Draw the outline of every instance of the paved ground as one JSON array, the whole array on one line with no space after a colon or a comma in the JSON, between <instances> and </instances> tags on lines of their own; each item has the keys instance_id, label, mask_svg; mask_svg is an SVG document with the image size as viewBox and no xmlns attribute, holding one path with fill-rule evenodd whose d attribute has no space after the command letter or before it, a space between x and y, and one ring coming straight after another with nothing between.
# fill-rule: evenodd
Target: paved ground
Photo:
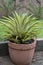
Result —
<instances>
[{"instance_id":1,"label":"paved ground","mask_svg":"<svg viewBox=\"0 0 43 65\"><path fill-rule=\"evenodd\" d=\"M43 52L39 51L41 52L35 52L35 54L31 65L43 65ZM11 62L9 57L7 56L2 56L4 57L0 57L0 65L15 65L11 63L13 62Z\"/></svg>"}]
</instances>

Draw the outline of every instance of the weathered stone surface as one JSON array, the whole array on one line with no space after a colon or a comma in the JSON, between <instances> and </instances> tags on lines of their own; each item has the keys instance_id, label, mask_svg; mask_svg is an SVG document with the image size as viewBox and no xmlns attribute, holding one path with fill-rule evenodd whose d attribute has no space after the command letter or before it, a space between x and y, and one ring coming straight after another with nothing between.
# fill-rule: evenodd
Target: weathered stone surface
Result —
<instances>
[{"instance_id":1,"label":"weathered stone surface","mask_svg":"<svg viewBox=\"0 0 43 65\"><path fill-rule=\"evenodd\" d=\"M36 52L33 59L32 64L33 65L43 65L43 52L39 51L40 52Z\"/></svg>"},{"instance_id":2,"label":"weathered stone surface","mask_svg":"<svg viewBox=\"0 0 43 65\"><path fill-rule=\"evenodd\" d=\"M31 65L43 65L43 52L41 51L37 52L36 51L33 59ZM10 56L2 56L4 57L0 57L0 65L14 65L11 61L9 57Z\"/></svg>"}]
</instances>

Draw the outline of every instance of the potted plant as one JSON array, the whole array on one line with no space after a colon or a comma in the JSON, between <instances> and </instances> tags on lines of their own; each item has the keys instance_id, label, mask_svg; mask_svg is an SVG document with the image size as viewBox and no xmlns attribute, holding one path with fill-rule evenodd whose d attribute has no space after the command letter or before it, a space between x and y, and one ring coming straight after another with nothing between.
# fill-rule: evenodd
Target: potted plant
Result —
<instances>
[{"instance_id":1,"label":"potted plant","mask_svg":"<svg viewBox=\"0 0 43 65\"><path fill-rule=\"evenodd\" d=\"M30 64L30 63L32 60L34 53L34 52L36 45L36 41L37 33L39 28L38 27L38 23L39 23L36 19L36 18L31 15L29 17L27 13L25 14L19 15L15 12L14 14L13 12L13 17L8 16L10 17L2 17L4 18L0 19L0 23L4 25L4 27L8 28L8 29L4 31L8 34L3 35L4 39L10 40L8 42L9 54L11 59L14 64L19 65L26 65Z\"/></svg>"}]
</instances>

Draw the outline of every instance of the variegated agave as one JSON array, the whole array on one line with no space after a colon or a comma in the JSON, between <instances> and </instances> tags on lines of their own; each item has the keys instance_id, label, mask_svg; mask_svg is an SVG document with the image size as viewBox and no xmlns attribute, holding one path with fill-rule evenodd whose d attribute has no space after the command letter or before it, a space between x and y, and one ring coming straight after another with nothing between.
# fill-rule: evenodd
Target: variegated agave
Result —
<instances>
[{"instance_id":1,"label":"variegated agave","mask_svg":"<svg viewBox=\"0 0 43 65\"><path fill-rule=\"evenodd\" d=\"M14 14L13 12L13 17L8 16L10 17L2 17L4 18L0 19L0 23L3 24L4 27L9 29L5 30L5 32L8 34L3 35L4 38L14 42L17 43L24 43L25 41L25 44L28 40L33 39L35 39L33 38L37 36L38 28L38 21L36 21L36 18L31 15L29 17L27 13L20 15L19 15L15 12Z\"/></svg>"}]
</instances>

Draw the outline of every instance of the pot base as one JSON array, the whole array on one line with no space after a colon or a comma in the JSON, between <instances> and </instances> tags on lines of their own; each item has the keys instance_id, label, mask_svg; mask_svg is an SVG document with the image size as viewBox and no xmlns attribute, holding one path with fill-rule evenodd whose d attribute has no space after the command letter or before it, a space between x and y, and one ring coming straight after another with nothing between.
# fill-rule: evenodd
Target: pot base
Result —
<instances>
[{"instance_id":1,"label":"pot base","mask_svg":"<svg viewBox=\"0 0 43 65\"><path fill-rule=\"evenodd\" d=\"M30 65L30 63L28 64L14 64L17 65Z\"/></svg>"},{"instance_id":2,"label":"pot base","mask_svg":"<svg viewBox=\"0 0 43 65\"><path fill-rule=\"evenodd\" d=\"M24 64L26 63L15 63L11 60L13 64L18 65L30 65L31 63L31 62Z\"/></svg>"}]
</instances>

